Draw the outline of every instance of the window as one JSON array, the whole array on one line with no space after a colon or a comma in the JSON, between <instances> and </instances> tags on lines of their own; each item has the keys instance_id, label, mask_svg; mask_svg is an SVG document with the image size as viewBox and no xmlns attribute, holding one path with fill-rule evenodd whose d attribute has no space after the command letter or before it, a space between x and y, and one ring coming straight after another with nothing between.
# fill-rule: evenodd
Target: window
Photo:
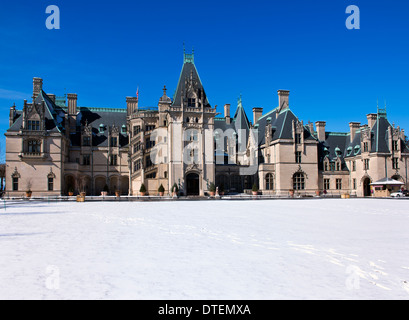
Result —
<instances>
[{"instance_id":1,"label":"window","mask_svg":"<svg viewBox=\"0 0 409 320\"><path fill-rule=\"evenodd\" d=\"M149 140L146 141L146 149L149 149L155 146L155 141L153 141L149 139Z\"/></svg>"},{"instance_id":2,"label":"window","mask_svg":"<svg viewBox=\"0 0 409 320\"><path fill-rule=\"evenodd\" d=\"M138 124L138 126L134 126L133 129L133 134L134 136L141 132L141 128Z\"/></svg>"},{"instance_id":3,"label":"window","mask_svg":"<svg viewBox=\"0 0 409 320\"><path fill-rule=\"evenodd\" d=\"M341 169L341 164L338 160L338 162L336 162L336 171L340 171Z\"/></svg>"},{"instance_id":4,"label":"window","mask_svg":"<svg viewBox=\"0 0 409 320\"><path fill-rule=\"evenodd\" d=\"M328 163L325 159L324 161L324 171L328 171L328 167L329 169L328 164Z\"/></svg>"},{"instance_id":5,"label":"window","mask_svg":"<svg viewBox=\"0 0 409 320\"><path fill-rule=\"evenodd\" d=\"M330 179L324 179L324 190L329 190L330 188Z\"/></svg>"},{"instance_id":6,"label":"window","mask_svg":"<svg viewBox=\"0 0 409 320\"><path fill-rule=\"evenodd\" d=\"M27 123L28 126L27 129L33 131L39 131L40 129L40 121L34 120L28 120Z\"/></svg>"},{"instance_id":7,"label":"window","mask_svg":"<svg viewBox=\"0 0 409 320\"><path fill-rule=\"evenodd\" d=\"M52 177L48 177L48 191L53 191L54 182L54 178Z\"/></svg>"},{"instance_id":8,"label":"window","mask_svg":"<svg viewBox=\"0 0 409 320\"><path fill-rule=\"evenodd\" d=\"M356 190L357 185L356 184L356 180L354 177L353 182L353 189Z\"/></svg>"},{"instance_id":9,"label":"window","mask_svg":"<svg viewBox=\"0 0 409 320\"><path fill-rule=\"evenodd\" d=\"M364 159L364 170L369 170L369 159Z\"/></svg>"},{"instance_id":10,"label":"window","mask_svg":"<svg viewBox=\"0 0 409 320\"><path fill-rule=\"evenodd\" d=\"M192 108L196 106L196 102L195 98L188 98L188 107L191 107Z\"/></svg>"},{"instance_id":11,"label":"window","mask_svg":"<svg viewBox=\"0 0 409 320\"><path fill-rule=\"evenodd\" d=\"M352 171L355 172L356 170L356 163L355 159L352 163Z\"/></svg>"},{"instance_id":12,"label":"window","mask_svg":"<svg viewBox=\"0 0 409 320\"><path fill-rule=\"evenodd\" d=\"M110 139L110 143L111 147L117 147L118 142L118 138L116 137L111 137Z\"/></svg>"},{"instance_id":13,"label":"window","mask_svg":"<svg viewBox=\"0 0 409 320\"><path fill-rule=\"evenodd\" d=\"M295 143L297 144L301 144L301 134L295 134Z\"/></svg>"},{"instance_id":14,"label":"window","mask_svg":"<svg viewBox=\"0 0 409 320\"><path fill-rule=\"evenodd\" d=\"M369 151L368 142L364 142L364 152L368 152Z\"/></svg>"},{"instance_id":15,"label":"window","mask_svg":"<svg viewBox=\"0 0 409 320\"><path fill-rule=\"evenodd\" d=\"M393 140L392 143L392 150L394 151L398 151L398 141L397 140Z\"/></svg>"},{"instance_id":16,"label":"window","mask_svg":"<svg viewBox=\"0 0 409 320\"><path fill-rule=\"evenodd\" d=\"M399 169L399 158L392 158L392 168L395 169Z\"/></svg>"},{"instance_id":17,"label":"window","mask_svg":"<svg viewBox=\"0 0 409 320\"><path fill-rule=\"evenodd\" d=\"M31 153L40 153L41 151L41 145L40 141L36 140L29 140L28 143L28 152Z\"/></svg>"},{"instance_id":18,"label":"window","mask_svg":"<svg viewBox=\"0 0 409 320\"><path fill-rule=\"evenodd\" d=\"M305 188L305 178L303 173L295 173L293 177L293 189L296 190L304 190Z\"/></svg>"},{"instance_id":19,"label":"window","mask_svg":"<svg viewBox=\"0 0 409 320\"><path fill-rule=\"evenodd\" d=\"M302 163L301 162L301 152L297 151L295 157L295 162L298 164Z\"/></svg>"},{"instance_id":20,"label":"window","mask_svg":"<svg viewBox=\"0 0 409 320\"><path fill-rule=\"evenodd\" d=\"M91 144L91 138L89 136L85 136L84 138L83 136L83 146L90 146Z\"/></svg>"},{"instance_id":21,"label":"window","mask_svg":"<svg viewBox=\"0 0 409 320\"><path fill-rule=\"evenodd\" d=\"M83 155L83 165L90 165L90 155Z\"/></svg>"},{"instance_id":22,"label":"window","mask_svg":"<svg viewBox=\"0 0 409 320\"><path fill-rule=\"evenodd\" d=\"M151 131L155 129L155 125L147 125L146 127L146 131Z\"/></svg>"},{"instance_id":23,"label":"window","mask_svg":"<svg viewBox=\"0 0 409 320\"><path fill-rule=\"evenodd\" d=\"M335 171L335 164L336 163L332 162L330 164L330 171L333 171L331 172Z\"/></svg>"},{"instance_id":24,"label":"window","mask_svg":"<svg viewBox=\"0 0 409 320\"><path fill-rule=\"evenodd\" d=\"M116 166L117 164L117 158L118 158L116 154L115 155L111 155L110 158L110 165L112 166Z\"/></svg>"},{"instance_id":25,"label":"window","mask_svg":"<svg viewBox=\"0 0 409 320\"><path fill-rule=\"evenodd\" d=\"M18 186L19 178L17 177L13 177L12 180L12 190L14 191L18 191Z\"/></svg>"},{"instance_id":26,"label":"window","mask_svg":"<svg viewBox=\"0 0 409 320\"><path fill-rule=\"evenodd\" d=\"M342 188L342 179L336 179L336 190L341 190Z\"/></svg>"},{"instance_id":27,"label":"window","mask_svg":"<svg viewBox=\"0 0 409 320\"><path fill-rule=\"evenodd\" d=\"M134 162L133 171L135 172L140 170L142 166L141 167L141 162L142 161L138 160Z\"/></svg>"},{"instance_id":28,"label":"window","mask_svg":"<svg viewBox=\"0 0 409 320\"><path fill-rule=\"evenodd\" d=\"M274 182L273 175L270 173L268 173L265 178L266 182L266 190L274 190Z\"/></svg>"}]
</instances>

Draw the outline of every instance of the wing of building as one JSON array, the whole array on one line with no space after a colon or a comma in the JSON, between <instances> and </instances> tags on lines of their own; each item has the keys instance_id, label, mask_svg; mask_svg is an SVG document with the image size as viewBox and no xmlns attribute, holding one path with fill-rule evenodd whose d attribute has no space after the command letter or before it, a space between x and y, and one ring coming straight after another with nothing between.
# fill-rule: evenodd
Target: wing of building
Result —
<instances>
[{"instance_id":1,"label":"wing of building","mask_svg":"<svg viewBox=\"0 0 409 320\"><path fill-rule=\"evenodd\" d=\"M233 114L230 104L225 104L223 117L217 116L216 109L209 101L194 61L194 55L184 53L182 68L174 95L170 99L165 86L156 108L139 107L138 97L126 97L126 108L102 108L77 106L77 94L67 94L63 97L58 97L43 90L43 79L33 78L33 94L31 102L24 100L21 111L14 106L10 108L9 127L6 134L6 196L20 196L29 190L38 196L62 195L85 192L89 195L100 195L102 191L127 195L140 195L144 188L151 195L156 195L161 186L170 195L175 185L181 194L192 196L205 195L215 186L220 192L234 194L250 191L255 184L263 194L286 195L297 193L302 196L320 193L339 195L345 193L360 196L372 196L376 190L375 182L387 178L399 181L408 189L408 163L409 151L404 130L389 123L385 109L377 109L377 113L367 115L367 124L349 122L349 132L327 132L325 120L307 124L299 119L290 107L290 91L278 90L278 106L264 113L262 108L254 106L252 122L248 118L240 96Z\"/></svg>"}]
</instances>

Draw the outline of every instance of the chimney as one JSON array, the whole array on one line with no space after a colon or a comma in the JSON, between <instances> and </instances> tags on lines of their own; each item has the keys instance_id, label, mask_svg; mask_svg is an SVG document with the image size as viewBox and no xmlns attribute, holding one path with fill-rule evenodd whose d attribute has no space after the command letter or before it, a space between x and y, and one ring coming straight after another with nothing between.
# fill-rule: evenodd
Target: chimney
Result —
<instances>
[{"instance_id":1,"label":"chimney","mask_svg":"<svg viewBox=\"0 0 409 320\"><path fill-rule=\"evenodd\" d=\"M368 126L370 129L371 131L377 119L377 114L371 113L373 114L368 114L367 117L368 122Z\"/></svg>"},{"instance_id":2,"label":"chimney","mask_svg":"<svg viewBox=\"0 0 409 320\"><path fill-rule=\"evenodd\" d=\"M350 131L350 142L352 143L355 137L357 131L360 127L361 124L357 122L351 122L349 123Z\"/></svg>"},{"instance_id":3,"label":"chimney","mask_svg":"<svg viewBox=\"0 0 409 320\"><path fill-rule=\"evenodd\" d=\"M9 121L9 127L11 127L12 126L14 122L14 118L16 113L16 108L15 103L11 108L10 106Z\"/></svg>"},{"instance_id":4,"label":"chimney","mask_svg":"<svg viewBox=\"0 0 409 320\"><path fill-rule=\"evenodd\" d=\"M325 141L325 132L326 122L324 121L318 121L315 123L317 132L317 137L319 141Z\"/></svg>"},{"instance_id":5,"label":"chimney","mask_svg":"<svg viewBox=\"0 0 409 320\"><path fill-rule=\"evenodd\" d=\"M278 90L279 104L279 112L280 112L288 108L289 108L289 95L290 91L286 90Z\"/></svg>"},{"instance_id":6,"label":"chimney","mask_svg":"<svg viewBox=\"0 0 409 320\"><path fill-rule=\"evenodd\" d=\"M56 100L56 98L55 94L47 94L47 95L54 104Z\"/></svg>"},{"instance_id":7,"label":"chimney","mask_svg":"<svg viewBox=\"0 0 409 320\"><path fill-rule=\"evenodd\" d=\"M71 115L76 115L77 113L77 94L67 94L68 106L68 114Z\"/></svg>"},{"instance_id":8,"label":"chimney","mask_svg":"<svg viewBox=\"0 0 409 320\"><path fill-rule=\"evenodd\" d=\"M229 124L231 123L230 112L230 104L225 104L224 107L224 116L226 120L226 123Z\"/></svg>"},{"instance_id":9,"label":"chimney","mask_svg":"<svg viewBox=\"0 0 409 320\"><path fill-rule=\"evenodd\" d=\"M136 97L126 97L127 109L127 115L129 116L133 113L137 112L138 108L138 98Z\"/></svg>"},{"instance_id":10,"label":"chimney","mask_svg":"<svg viewBox=\"0 0 409 320\"><path fill-rule=\"evenodd\" d=\"M42 78L38 78L37 77L33 78L33 100L37 98L37 96L41 93L42 89L43 82Z\"/></svg>"},{"instance_id":11,"label":"chimney","mask_svg":"<svg viewBox=\"0 0 409 320\"><path fill-rule=\"evenodd\" d=\"M253 117L254 125L256 124L259 119L262 115L263 111L263 108L258 107L254 107L256 108L253 108Z\"/></svg>"}]
</instances>

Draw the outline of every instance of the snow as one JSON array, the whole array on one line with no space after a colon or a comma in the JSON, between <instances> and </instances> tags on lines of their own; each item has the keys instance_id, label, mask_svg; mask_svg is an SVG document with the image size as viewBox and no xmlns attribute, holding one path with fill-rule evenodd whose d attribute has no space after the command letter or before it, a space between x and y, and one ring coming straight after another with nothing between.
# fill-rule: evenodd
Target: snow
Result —
<instances>
[{"instance_id":1,"label":"snow","mask_svg":"<svg viewBox=\"0 0 409 320\"><path fill-rule=\"evenodd\" d=\"M407 200L375 199L313 199L307 200L193 201L145 202L52 202L16 201L0 206L0 299L206 299L264 299L409 299L409 213Z\"/></svg>"}]
</instances>

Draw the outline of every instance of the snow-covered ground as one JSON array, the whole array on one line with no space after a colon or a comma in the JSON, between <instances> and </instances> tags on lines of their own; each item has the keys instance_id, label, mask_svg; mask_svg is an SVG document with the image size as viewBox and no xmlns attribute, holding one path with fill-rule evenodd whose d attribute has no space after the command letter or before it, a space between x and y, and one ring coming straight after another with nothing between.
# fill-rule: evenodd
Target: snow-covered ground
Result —
<instances>
[{"instance_id":1,"label":"snow-covered ground","mask_svg":"<svg viewBox=\"0 0 409 320\"><path fill-rule=\"evenodd\" d=\"M61 203L19 202L0 207L0 299L409 299L409 201L403 200L326 199L308 200L136 202L65 202Z\"/></svg>"}]
</instances>

